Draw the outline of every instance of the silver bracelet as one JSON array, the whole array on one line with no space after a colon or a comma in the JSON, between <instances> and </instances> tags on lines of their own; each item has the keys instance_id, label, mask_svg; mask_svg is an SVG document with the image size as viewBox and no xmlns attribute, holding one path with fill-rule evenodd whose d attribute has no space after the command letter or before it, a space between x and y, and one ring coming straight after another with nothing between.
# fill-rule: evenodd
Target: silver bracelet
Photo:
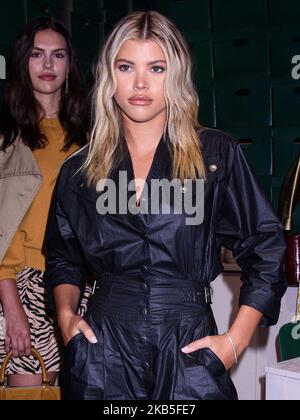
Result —
<instances>
[{"instance_id":1,"label":"silver bracelet","mask_svg":"<svg viewBox=\"0 0 300 420\"><path fill-rule=\"evenodd\" d=\"M228 332L225 333L225 334L227 337L231 345L233 352L236 366L238 364L238 360L236 348L233 342L232 338Z\"/></svg>"}]
</instances>

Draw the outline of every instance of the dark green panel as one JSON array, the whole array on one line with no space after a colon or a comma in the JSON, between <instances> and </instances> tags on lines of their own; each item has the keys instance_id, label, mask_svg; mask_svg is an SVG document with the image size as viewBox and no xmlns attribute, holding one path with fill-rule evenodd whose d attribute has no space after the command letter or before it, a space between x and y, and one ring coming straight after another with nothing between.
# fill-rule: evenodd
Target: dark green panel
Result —
<instances>
[{"instance_id":1,"label":"dark green panel","mask_svg":"<svg viewBox=\"0 0 300 420\"><path fill-rule=\"evenodd\" d=\"M273 203L272 202L273 195L272 192L272 187L261 184L266 195L272 205L273 205L273 206L275 210L275 207Z\"/></svg>"},{"instance_id":2,"label":"dark green panel","mask_svg":"<svg viewBox=\"0 0 300 420\"><path fill-rule=\"evenodd\" d=\"M132 0L131 3L131 7L132 11L145 11L152 10L153 8L153 1L151 0Z\"/></svg>"},{"instance_id":3,"label":"dark green panel","mask_svg":"<svg viewBox=\"0 0 300 420\"><path fill-rule=\"evenodd\" d=\"M230 41L223 41L214 43L215 73L217 79L221 80L229 78L246 78L263 76L267 76L269 73L269 46L267 38L245 38L243 39L237 39Z\"/></svg>"},{"instance_id":4,"label":"dark green panel","mask_svg":"<svg viewBox=\"0 0 300 420\"><path fill-rule=\"evenodd\" d=\"M200 89L199 92L199 99L200 103L199 110L199 119L201 124L207 126L212 127L215 125L214 122L214 95L212 90L204 90Z\"/></svg>"},{"instance_id":5,"label":"dark green panel","mask_svg":"<svg viewBox=\"0 0 300 420\"><path fill-rule=\"evenodd\" d=\"M198 33L210 30L210 17L209 0L156 0L156 10L163 14L167 16L176 23L179 28L185 33Z\"/></svg>"},{"instance_id":6,"label":"dark green panel","mask_svg":"<svg viewBox=\"0 0 300 420\"><path fill-rule=\"evenodd\" d=\"M239 141L247 158L252 166L255 172L259 177L268 176L272 176L273 171L272 150L272 140L270 132L272 130L268 128L260 129L255 129L247 128L245 129L234 129L230 130L235 136Z\"/></svg>"},{"instance_id":7,"label":"dark green panel","mask_svg":"<svg viewBox=\"0 0 300 420\"><path fill-rule=\"evenodd\" d=\"M271 46L272 68L272 75L275 77L285 78L291 80L292 80L291 73L293 65L292 64L292 58L296 55L300 55L300 32L299 34L289 35L274 36L271 40Z\"/></svg>"},{"instance_id":8,"label":"dark green panel","mask_svg":"<svg viewBox=\"0 0 300 420\"><path fill-rule=\"evenodd\" d=\"M103 3L103 7L105 11L105 33L109 33L115 25L122 18L128 13L128 2L124 0L125 1L119 2L113 2L110 0L104 0Z\"/></svg>"},{"instance_id":9,"label":"dark green panel","mask_svg":"<svg viewBox=\"0 0 300 420\"><path fill-rule=\"evenodd\" d=\"M19 0L10 0L5 3L1 2L0 21L0 42L5 45L10 46L14 43L16 37L22 30L25 24L25 11L24 2Z\"/></svg>"},{"instance_id":10,"label":"dark green panel","mask_svg":"<svg viewBox=\"0 0 300 420\"><path fill-rule=\"evenodd\" d=\"M197 85L201 87L202 81L211 80L213 79L213 71L212 50L212 46L210 41L206 41L202 42L194 42L190 43L190 50L193 61L194 73L194 79Z\"/></svg>"},{"instance_id":11,"label":"dark green panel","mask_svg":"<svg viewBox=\"0 0 300 420\"><path fill-rule=\"evenodd\" d=\"M275 87L274 89L273 108L274 106L273 116L274 120L273 121L275 126L300 126L300 86L295 87L291 86L286 88Z\"/></svg>"},{"instance_id":12,"label":"dark green panel","mask_svg":"<svg viewBox=\"0 0 300 420\"><path fill-rule=\"evenodd\" d=\"M1 105L3 96L4 90L5 81L0 79L0 107Z\"/></svg>"},{"instance_id":13,"label":"dark green panel","mask_svg":"<svg viewBox=\"0 0 300 420\"><path fill-rule=\"evenodd\" d=\"M6 58L6 62L10 57L11 53L12 53L13 43L11 45L3 44L0 43L0 55L4 56Z\"/></svg>"},{"instance_id":14,"label":"dark green panel","mask_svg":"<svg viewBox=\"0 0 300 420\"><path fill-rule=\"evenodd\" d=\"M216 30L223 30L227 31L233 28L241 28L246 29L258 26L266 25L268 21L267 4L267 0L253 0L249 1L233 0L212 0L212 5L213 27Z\"/></svg>"},{"instance_id":15,"label":"dark green panel","mask_svg":"<svg viewBox=\"0 0 300 420\"><path fill-rule=\"evenodd\" d=\"M72 14L71 22L72 28L72 37L74 45L76 49L78 58L80 62L85 63L91 63L97 58L99 54L101 37L100 36L100 27L98 22L87 17L73 13Z\"/></svg>"},{"instance_id":16,"label":"dark green panel","mask_svg":"<svg viewBox=\"0 0 300 420\"><path fill-rule=\"evenodd\" d=\"M300 128L298 129L274 129L273 135L274 141L274 177L285 177L287 174L290 168L296 159L300 151Z\"/></svg>"},{"instance_id":17,"label":"dark green panel","mask_svg":"<svg viewBox=\"0 0 300 420\"><path fill-rule=\"evenodd\" d=\"M270 114L271 110L270 103L270 90L266 88L259 88L251 89L245 88L247 89L231 90L221 90L217 91L217 125L221 128L244 127L267 127L270 123Z\"/></svg>"},{"instance_id":18,"label":"dark green panel","mask_svg":"<svg viewBox=\"0 0 300 420\"><path fill-rule=\"evenodd\" d=\"M80 14L96 18L100 13L101 7L100 9L99 1L97 0L73 0L73 11Z\"/></svg>"},{"instance_id":19,"label":"dark green panel","mask_svg":"<svg viewBox=\"0 0 300 420\"><path fill-rule=\"evenodd\" d=\"M275 25L279 25L298 24L299 26L300 18L300 4L299 0L270 0L270 23Z\"/></svg>"},{"instance_id":20,"label":"dark green panel","mask_svg":"<svg viewBox=\"0 0 300 420\"><path fill-rule=\"evenodd\" d=\"M60 19L62 14L61 11L62 6L62 2L58 0L26 0L27 8L27 20L30 21L37 17L42 16L51 16Z\"/></svg>"}]
</instances>

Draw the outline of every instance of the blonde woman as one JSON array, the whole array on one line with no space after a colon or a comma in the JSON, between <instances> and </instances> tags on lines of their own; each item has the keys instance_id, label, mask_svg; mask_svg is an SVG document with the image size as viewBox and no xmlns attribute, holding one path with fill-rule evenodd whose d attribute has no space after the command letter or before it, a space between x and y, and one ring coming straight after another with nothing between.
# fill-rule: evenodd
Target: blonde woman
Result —
<instances>
[{"instance_id":1,"label":"blonde woman","mask_svg":"<svg viewBox=\"0 0 300 420\"><path fill-rule=\"evenodd\" d=\"M48 262L46 275L50 294L54 297L59 322L66 346L65 359L65 376L66 396L70 399L126 400L237 399L237 394L228 371L247 347L257 326L267 327L277 322L281 299L286 287L282 266L285 244L282 227L245 158L238 142L223 132L199 127L197 97L191 78L191 64L186 45L181 35L171 22L156 12L136 12L124 18L115 28L105 44L99 60L94 101L94 128L90 144L68 160L63 166L57 186L47 233ZM218 334L211 307L210 284L222 270L220 251L222 244L232 250L243 271L239 314L229 331L222 335ZM76 315L86 271L93 272L96 278L94 296L84 319Z\"/></svg>"}]
</instances>

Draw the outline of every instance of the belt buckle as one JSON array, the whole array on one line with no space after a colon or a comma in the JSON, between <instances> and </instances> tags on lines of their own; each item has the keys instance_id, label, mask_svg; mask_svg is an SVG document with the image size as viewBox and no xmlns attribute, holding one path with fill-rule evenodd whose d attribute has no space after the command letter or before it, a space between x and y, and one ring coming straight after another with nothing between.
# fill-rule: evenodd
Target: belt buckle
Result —
<instances>
[{"instance_id":1,"label":"belt buckle","mask_svg":"<svg viewBox=\"0 0 300 420\"><path fill-rule=\"evenodd\" d=\"M93 286L92 293L92 297L94 295L96 290L97 284L97 280L95 280Z\"/></svg>"},{"instance_id":2,"label":"belt buckle","mask_svg":"<svg viewBox=\"0 0 300 420\"><path fill-rule=\"evenodd\" d=\"M207 304L212 305L213 301L212 303L212 288L209 286L205 286L204 288L205 296L205 300Z\"/></svg>"}]
</instances>

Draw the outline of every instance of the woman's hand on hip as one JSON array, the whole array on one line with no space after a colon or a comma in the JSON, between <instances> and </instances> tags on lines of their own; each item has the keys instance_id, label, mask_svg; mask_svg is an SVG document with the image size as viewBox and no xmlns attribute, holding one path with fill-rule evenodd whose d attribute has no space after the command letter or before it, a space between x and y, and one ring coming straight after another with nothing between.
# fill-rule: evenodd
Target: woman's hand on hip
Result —
<instances>
[{"instance_id":1,"label":"woman's hand on hip","mask_svg":"<svg viewBox=\"0 0 300 420\"><path fill-rule=\"evenodd\" d=\"M201 349L209 348L221 361L227 370L230 370L235 363L235 359L232 347L226 335L221 336L209 336L202 339L197 340L193 342L181 349L185 353L191 353Z\"/></svg>"}]
</instances>

